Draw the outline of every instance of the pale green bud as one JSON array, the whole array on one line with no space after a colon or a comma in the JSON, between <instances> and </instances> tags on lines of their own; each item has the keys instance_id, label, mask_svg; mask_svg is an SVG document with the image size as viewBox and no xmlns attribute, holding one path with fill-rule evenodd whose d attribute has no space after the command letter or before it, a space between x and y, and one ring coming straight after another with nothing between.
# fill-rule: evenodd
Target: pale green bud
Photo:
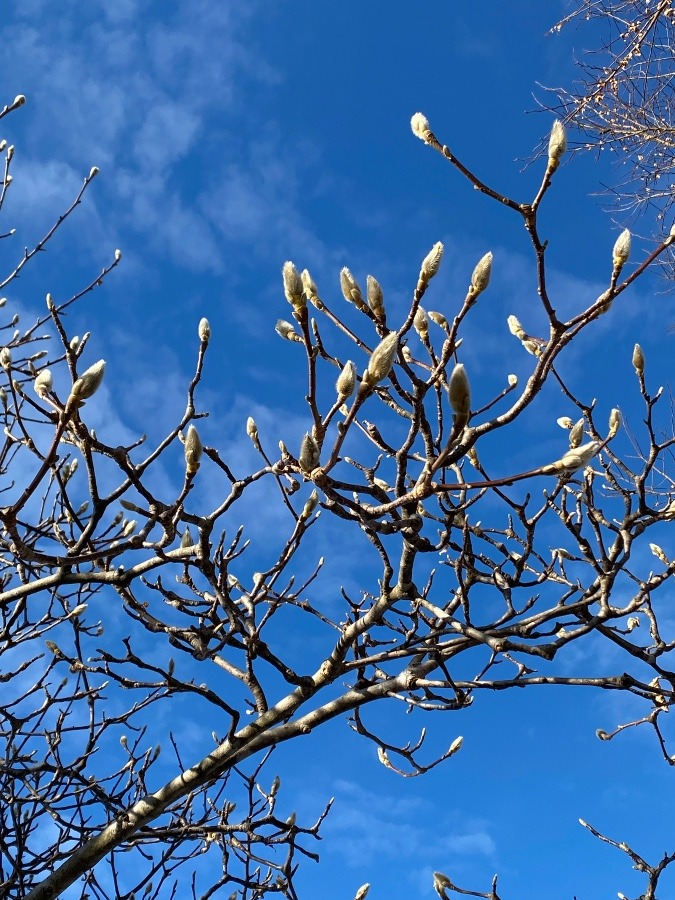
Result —
<instances>
[{"instance_id":1,"label":"pale green bud","mask_svg":"<svg viewBox=\"0 0 675 900\"><path fill-rule=\"evenodd\" d=\"M210 324L207 318L203 317L200 321L198 327L198 337L202 343L208 343L211 335L211 331Z\"/></svg>"},{"instance_id":2,"label":"pale green bud","mask_svg":"<svg viewBox=\"0 0 675 900\"><path fill-rule=\"evenodd\" d=\"M309 473L319 466L320 458L320 453L318 445L314 437L306 432L302 441L298 461L300 466L304 471Z\"/></svg>"},{"instance_id":3,"label":"pale green bud","mask_svg":"<svg viewBox=\"0 0 675 900\"><path fill-rule=\"evenodd\" d=\"M367 297L369 306L375 317L379 321L383 321L385 317L385 311L382 288L376 278L371 275L367 275Z\"/></svg>"},{"instance_id":4,"label":"pale green bud","mask_svg":"<svg viewBox=\"0 0 675 900\"><path fill-rule=\"evenodd\" d=\"M566 150L567 144L565 129L561 121L557 119L553 124L550 135L548 150L548 171L553 172L558 168L561 158Z\"/></svg>"},{"instance_id":5,"label":"pale green bud","mask_svg":"<svg viewBox=\"0 0 675 900\"><path fill-rule=\"evenodd\" d=\"M640 345L637 342L634 347L632 358L632 363L637 374L641 376L644 372L645 360L644 354Z\"/></svg>"},{"instance_id":6,"label":"pale green bud","mask_svg":"<svg viewBox=\"0 0 675 900\"><path fill-rule=\"evenodd\" d=\"M384 338L372 352L368 365L363 377L364 383L372 386L384 380L389 374L393 366L394 361L399 344L399 338L397 332L392 331Z\"/></svg>"},{"instance_id":7,"label":"pale green bud","mask_svg":"<svg viewBox=\"0 0 675 900\"><path fill-rule=\"evenodd\" d=\"M439 269L443 254L444 248L442 242L436 242L422 262L420 274L420 281L426 283L432 279L437 273Z\"/></svg>"},{"instance_id":8,"label":"pale green bud","mask_svg":"<svg viewBox=\"0 0 675 900\"><path fill-rule=\"evenodd\" d=\"M306 301L301 277L295 265L290 261L286 261L282 268L282 277L285 297L288 301L296 310L300 310L306 306Z\"/></svg>"},{"instance_id":9,"label":"pale green bud","mask_svg":"<svg viewBox=\"0 0 675 900\"><path fill-rule=\"evenodd\" d=\"M339 398L344 399L348 398L353 393L356 382L356 366L350 359L345 364L336 382L336 388Z\"/></svg>"},{"instance_id":10,"label":"pale green bud","mask_svg":"<svg viewBox=\"0 0 675 900\"><path fill-rule=\"evenodd\" d=\"M53 381L52 373L48 368L44 368L39 372L34 381L34 389L37 395L41 397L44 397L52 391Z\"/></svg>"},{"instance_id":11,"label":"pale green bud","mask_svg":"<svg viewBox=\"0 0 675 900\"><path fill-rule=\"evenodd\" d=\"M100 360L85 371L75 382L71 390L71 398L81 401L88 399L98 390L102 382L104 376L105 364L105 360Z\"/></svg>"},{"instance_id":12,"label":"pale green bud","mask_svg":"<svg viewBox=\"0 0 675 900\"><path fill-rule=\"evenodd\" d=\"M627 261L630 255L631 245L631 232L626 228L618 237L614 245L612 259L614 272L618 273Z\"/></svg>"},{"instance_id":13,"label":"pale green bud","mask_svg":"<svg viewBox=\"0 0 675 900\"><path fill-rule=\"evenodd\" d=\"M470 293L474 299L487 288L490 278L493 255L492 252L488 252L478 262L472 274L470 289Z\"/></svg>"},{"instance_id":14,"label":"pale green bud","mask_svg":"<svg viewBox=\"0 0 675 900\"><path fill-rule=\"evenodd\" d=\"M454 368L448 386L448 393L451 406L456 416L468 416L470 410L471 398L469 381L463 364L457 364Z\"/></svg>"},{"instance_id":15,"label":"pale green bud","mask_svg":"<svg viewBox=\"0 0 675 900\"><path fill-rule=\"evenodd\" d=\"M184 453L186 464L186 471L187 475L194 475L197 471L200 465L203 452L203 446L197 430L195 426L191 424L188 429L184 446Z\"/></svg>"},{"instance_id":16,"label":"pale green bud","mask_svg":"<svg viewBox=\"0 0 675 900\"><path fill-rule=\"evenodd\" d=\"M359 286L351 272L347 267L343 267L340 272L340 285L344 297L348 302L352 303L361 311L367 308L363 300L361 290Z\"/></svg>"}]
</instances>

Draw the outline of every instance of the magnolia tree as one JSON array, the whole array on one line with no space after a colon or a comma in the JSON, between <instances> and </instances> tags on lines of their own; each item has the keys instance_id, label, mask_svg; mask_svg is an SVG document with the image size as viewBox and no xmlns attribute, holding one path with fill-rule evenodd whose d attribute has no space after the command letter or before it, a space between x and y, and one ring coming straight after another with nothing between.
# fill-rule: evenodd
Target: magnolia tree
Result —
<instances>
[{"instance_id":1,"label":"magnolia tree","mask_svg":"<svg viewBox=\"0 0 675 900\"><path fill-rule=\"evenodd\" d=\"M320 290L310 275L286 261L282 271L287 317L275 325L300 373L306 369L306 433L298 447L282 431L265 434L251 417L241 431L257 464L244 471L204 437L200 384L211 347L223 346L205 318L194 325L194 373L185 386L187 404L163 438L115 444L89 427L106 368L67 327L66 309L108 278L122 254L68 300L47 296L46 313L26 324L6 305L0 394L4 426L0 547L2 823L0 834L0 893L7 898L174 896L180 879L180 896L297 897L294 875L302 857L316 858L315 844L330 803L316 821L301 822L268 762L270 751L338 717L349 717L353 730L376 745L381 764L404 775L424 773L461 750L460 736L437 758L418 743L396 743L376 729L368 715L370 704L387 700L412 710L460 713L488 692L551 685L582 685L631 694L643 702L643 714L632 723L651 728L668 764L675 761L660 723L674 699L675 672L668 667L673 643L659 625L663 591L675 569L652 535L675 517L669 402L652 385L641 347L616 365L633 366L643 421L632 445L616 408L599 409L562 376L559 364L569 346L594 325L675 241L672 233L636 266L629 263L632 236L624 230L607 260L607 289L562 319L547 284L546 249L538 218L565 151L565 129L555 122L539 189L526 202L505 196L476 177L435 135L423 114L412 117L412 132L483 196L507 207L529 235L545 329L535 337L514 315L494 325L531 364L524 384L506 370L494 396L474 400L462 347L466 322L489 288L492 254L467 267L467 292L439 303L432 284L444 257L440 242L424 258L404 314L392 315L375 277L362 288L347 268L341 270L338 290ZM481 449L514 440L530 408L544 407L546 382L553 382L576 415L550 424L560 450L545 459L533 444L523 471ZM369 567L361 588L327 604L315 538L323 530L361 542ZM615 653L594 655L594 672L574 675L558 662L566 647L606 641ZM266 510L279 505L273 533L248 541L249 497L263 497ZM98 171L93 168L69 211L11 269L0 285L15 290L18 277L82 198ZM643 873L650 898L672 856L653 865L618 843ZM486 893L456 887L448 875L436 873L434 884L440 896L468 892L497 900L497 880ZM190 719L215 723L207 746L191 740L182 726ZM11 185L12 147L5 147L3 201ZM176 472L174 490L154 475L160 465ZM303 652L287 641L288 634L311 635ZM24 104L19 96L1 115Z\"/></svg>"},{"instance_id":2,"label":"magnolia tree","mask_svg":"<svg viewBox=\"0 0 675 900\"><path fill-rule=\"evenodd\" d=\"M675 122L673 118L673 88L675 84L675 8L670 0L574 0L571 10L555 27L554 31L577 24L583 29L595 29L591 42L592 50L584 51L577 61L578 80L572 90L560 89L554 91L558 99L557 112L578 129L581 149L611 150L617 154L618 178L609 195L618 208L641 210L652 208L661 221L675 200Z\"/></svg>"}]
</instances>

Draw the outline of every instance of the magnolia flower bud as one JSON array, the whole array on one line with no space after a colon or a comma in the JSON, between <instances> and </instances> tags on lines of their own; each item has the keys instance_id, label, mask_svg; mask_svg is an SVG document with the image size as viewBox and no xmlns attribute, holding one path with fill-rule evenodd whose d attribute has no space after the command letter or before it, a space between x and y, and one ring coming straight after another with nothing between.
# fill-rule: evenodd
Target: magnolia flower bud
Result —
<instances>
[{"instance_id":1,"label":"magnolia flower bud","mask_svg":"<svg viewBox=\"0 0 675 900\"><path fill-rule=\"evenodd\" d=\"M340 399L346 399L353 393L356 381L356 371L355 364L349 359L345 364L336 382L336 389Z\"/></svg>"},{"instance_id":2,"label":"magnolia flower bud","mask_svg":"<svg viewBox=\"0 0 675 900\"><path fill-rule=\"evenodd\" d=\"M397 332L392 331L379 343L372 353L366 370L363 377L364 383L372 386L380 382L388 376L392 368L398 347L399 343L399 338Z\"/></svg>"},{"instance_id":3,"label":"magnolia flower bud","mask_svg":"<svg viewBox=\"0 0 675 900\"><path fill-rule=\"evenodd\" d=\"M320 458L320 453L318 445L314 437L310 433L305 433L301 446L298 458L299 466L306 472L310 472L319 466Z\"/></svg>"},{"instance_id":4,"label":"magnolia flower bud","mask_svg":"<svg viewBox=\"0 0 675 900\"><path fill-rule=\"evenodd\" d=\"M436 275L439 269L443 254L444 248L442 242L436 242L422 262L420 274L420 281L426 284Z\"/></svg>"},{"instance_id":5,"label":"magnolia flower bud","mask_svg":"<svg viewBox=\"0 0 675 900\"><path fill-rule=\"evenodd\" d=\"M343 295L347 301L352 303L361 311L366 310L366 305L363 300L361 290L359 286L351 272L347 267L343 267L340 272L340 284Z\"/></svg>"},{"instance_id":6,"label":"magnolia flower bud","mask_svg":"<svg viewBox=\"0 0 675 900\"><path fill-rule=\"evenodd\" d=\"M413 326L422 339L428 338L429 324L428 318L425 310L420 306L419 306L414 317Z\"/></svg>"},{"instance_id":7,"label":"magnolia flower bud","mask_svg":"<svg viewBox=\"0 0 675 900\"><path fill-rule=\"evenodd\" d=\"M428 314L429 318L437 325L447 330L448 324L447 318L441 313L436 311L429 311Z\"/></svg>"},{"instance_id":8,"label":"magnolia flower bud","mask_svg":"<svg viewBox=\"0 0 675 900\"><path fill-rule=\"evenodd\" d=\"M560 460L560 468L570 473L584 467L597 453L599 449L599 442L593 441L575 448L570 449Z\"/></svg>"},{"instance_id":9,"label":"magnolia flower bud","mask_svg":"<svg viewBox=\"0 0 675 900\"><path fill-rule=\"evenodd\" d=\"M200 321L198 327L198 337L202 343L208 343L211 335L211 331L210 324L207 318L203 317Z\"/></svg>"},{"instance_id":10,"label":"magnolia flower bud","mask_svg":"<svg viewBox=\"0 0 675 900\"><path fill-rule=\"evenodd\" d=\"M405 362L409 364L413 362L413 357L412 353L410 349L406 344L401 349L401 353Z\"/></svg>"},{"instance_id":11,"label":"magnolia flower bud","mask_svg":"<svg viewBox=\"0 0 675 900\"><path fill-rule=\"evenodd\" d=\"M194 475L199 468L203 451L203 446L196 428L191 424L188 429L184 446L184 453L186 464L186 475Z\"/></svg>"},{"instance_id":12,"label":"magnolia flower bud","mask_svg":"<svg viewBox=\"0 0 675 900\"><path fill-rule=\"evenodd\" d=\"M370 883L364 883L357 891L354 897L354 900L365 900L368 893L370 887Z\"/></svg>"},{"instance_id":13,"label":"magnolia flower bud","mask_svg":"<svg viewBox=\"0 0 675 900\"><path fill-rule=\"evenodd\" d=\"M645 359L644 354L640 345L637 342L634 347L632 358L632 363L637 374L641 376L644 372Z\"/></svg>"},{"instance_id":14,"label":"magnolia flower bud","mask_svg":"<svg viewBox=\"0 0 675 900\"><path fill-rule=\"evenodd\" d=\"M122 252L118 247L114 252L114 257L116 262L120 261L122 257Z\"/></svg>"},{"instance_id":15,"label":"magnolia flower bud","mask_svg":"<svg viewBox=\"0 0 675 900\"><path fill-rule=\"evenodd\" d=\"M427 118L421 112L417 112L411 117L411 121L410 123L413 134L426 143L428 142L431 134L430 124Z\"/></svg>"},{"instance_id":16,"label":"magnolia flower bud","mask_svg":"<svg viewBox=\"0 0 675 900\"><path fill-rule=\"evenodd\" d=\"M613 272L618 274L629 258L631 247L631 232L626 228L619 236L616 241L613 248Z\"/></svg>"},{"instance_id":17,"label":"magnolia flower bud","mask_svg":"<svg viewBox=\"0 0 675 900\"><path fill-rule=\"evenodd\" d=\"M621 418L619 410L617 408L613 408L610 413L608 425L609 427L609 437L612 438L615 436L619 429L621 422Z\"/></svg>"},{"instance_id":18,"label":"magnolia flower bud","mask_svg":"<svg viewBox=\"0 0 675 900\"><path fill-rule=\"evenodd\" d=\"M11 367L12 359L12 355L10 349L7 347L3 347L0 351L0 364L6 371Z\"/></svg>"},{"instance_id":19,"label":"magnolia flower bud","mask_svg":"<svg viewBox=\"0 0 675 900\"><path fill-rule=\"evenodd\" d=\"M296 310L300 310L304 308L306 304L301 276L293 263L287 260L282 267L282 276L285 296L288 301Z\"/></svg>"},{"instance_id":20,"label":"magnolia flower bud","mask_svg":"<svg viewBox=\"0 0 675 900\"><path fill-rule=\"evenodd\" d=\"M488 252L481 258L475 267L472 274L469 292L474 299L487 288L490 278L493 255L492 252Z\"/></svg>"},{"instance_id":21,"label":"magnolia flower bud","mask_svg":"<svg viewBox=\"0 0 675 900\"><path fill-rule=\"evenodd\" d=\"M385 311L382 288L376 278L371 275L367 275L367 297L369 306L375 317L379 322L383 322L385 318Z\"/></svg>"},{"instance_id":22,"label":"magnolia flower bud","mask_svg":"<svg viewBox=\"0 0 675 900\"><path fill-rule=\"evenodd\" d=\"M526 333L524 331L520 322L515 315L509 315L507 321L508 326L511 333L512 334L522 340L526 337Z\"/></svg>"},{"instance_id":23,"label":"magnolia flower bud","mask_svg":"<svg viewBox=\"0 0 675 900\"><path fill-rule=\"evenodd\" d=\"M295 331L292 324L285 320L280 319L276 321L275 330L279 336L287 340L292 341L301 342L302 338Z\"/></svg>"},{"instance_id":24,"label":"magnolia flower bud","mask_svg":"<svg viewBox=\"0 0 675 900\"><path fill-rule=\"evenodd\" d=\"M515 387L518 383L518 379L517 375L513 374L508 374L507 379L509 387Z\"/></svg>"},{"instance_id":25,"label":"magnolia flower bud","mask_svg":"<svg viewBox=\"0 0 675 900\"><path fill-rule=\"evenodd\" d=\"M15 97L11 107L19 107L26 103L26 96L20 94Z\"/></svg>"},{"instance_id":26,"label":"magnolia flower bud","mask_svg":"<svg viewBox=\"0 0 675 900\"><path fill-rule=\"evenodd\" d=\"M550 174L557 169L561 158L565 151L567 144L565 130L564 126L560 120L556 120L553 125L551 130L548 149L548 170Z\"/></svg>"},{"instance_id":27,"label":"magnolia flower bud","mask_svg":"<svg viewBox=\"0 0 675 900\"><path fill-rule=\"evenodd\" d=\"M314 489L305 503L301 514L299 518L303 521L309 518L316 508L318 504L319 498L318 491Z\"/></svg>"},{"instance_id":28,"label":"magnolia flower bud","mask_svg":"<svg viewBox=\"0 0 675 900\"><path fill-rule=\"evenodd\" d=\"M100 171L99 167L95 166L92 166L90 170L89 176L89 179L93 179Z\"/></svg>"},{"instance_id":29,"label":"magnolia flower bud","mask_svg":"<svg viewBox=\"0 0 675 900\"><path fill-rule=\"evenodd\" d=\"M433 872L433 885L434 889L439 896L447 900L447 895L445 891L445 887L452 887L452 883L447 876L440 872Z\"/></svg>"},{"instance_id":30,"label":"magnolia flower bud","mask_svg":"<svg viewBox=\"0 0 675 900\"><path fill-rule=\"evenodd\" d=\"M105 367L105 360L100 360L86 370L75 382L71 390L71 398L81 401L88 399L99 389L103 379Z\"/></svg>"},{"instance_id":31,"label":"magnolia flower bud","mask_svg":"<svg viewBox=\"0 0 675 900\"><path fill-rule=\"evenodd\" d=\"M189 526L186 527L181 538L180 547L183 549L193 546L195 542L190 531Z\"/></svg>"},{"instance_id":32,"label":"magnolia flower bud","mask_svg":"<svg viewBox=\"0 0 675 900\"><path fill-rule=\"evenodd\" d=\"M122 536L127 537L132 534L136 527L137 521L132 519L127 521L124 525L122 531Z\"/></svg>"},{"instance_id":33,"label":"magnolia flower bud","mask_svg":"<svg viewBox=\"0 0 675 900\"><path fill-rule=\"evenodd\" d=\"M246 428L247 434L253 443L257 446L259 442L258 430L254 419L250 415L247 419Z\"/></svg>"},{"instance_id":34,"label":"magnolia flower bud","mask_svg":"<svg viewBox=\"0 0 675 900\"><path fill-rule=\"evenodd\" d=\"M303 290L305 295L311 302L315 304L319 301L318 294L318 289L308 270L304 269L301 274L301 281Z\"/></svg>"},{"instance_id":35,"label":"magnolia flower bud","mask_svg":"<svg viewBox=\"0 0 675 900\"><path fill-rule=\"evenodd\" d=\"M448 757L453 755L460 750L463 744L463 736L458 736L451 744L447 754Z\"/></svg>"},{"instance_id":36,"label":"magnolia flower bud","mask_svg":"<svg viewBox=\"0 0 675 900\"><path fill-rule=\"evenodd\" d=\"M563 416L564 417L559 417L556 421L558 425L562 428L567 430L572 429L574 424L569 417Z\"/></svg>"},{"instance_id":37,"label":"magnolia flower bud","mask_svg":"<svg viewBox=\"0 0 675 900\"><path fill-rule=\"evenodd\" d=\"M34 389L37 395L41 397L44 397L51 392L53 383L52 373L48 368L44 368L39 372L34 381Z\"/></svg>"},{"instance_id":38,"label":"magnolia flower bud","mask_svg":"<svg viewBox=\"0 0 675 900\"><path fill-rule=\"evenodd\" d=\"M456 416L469 417L471 399L469 382L463 364L457 364L454 368L448 386L448 393L452 409Z\"/></svg>"},{"instance_id":39,"label":"magnolia flower bud","mask_svg":"<svg viewBox=\"0 0 675 900\"><path fill-rule=\"evenodd\" d=\"M640 619L637 617L629 617L626 623L626 628L628 632L632 632L635 628L640 626Z\"/></svg>"},{"instance_id":40,"label":"magnolia flower bud","mask_svg":"<svg viewBox=\"0 0 675 900\"><path fill-rule=\"evenodd\" d=\"M670 561L660 546L654 543L650 543L649 546L652 553L657 558L666 565L669 565Z\"/></svg>"},{"instance_id":41,"label":"magnolia flower bud","mask_svg":"<svg viewBox=\"0 0 675 900\"><path fill-rule=\"evenodd\" d=\"M579 447L583 438L584 428L584 419L580 418L571 428L569 436L569 444L572 449Z\"/></svg>"}]
</instances>

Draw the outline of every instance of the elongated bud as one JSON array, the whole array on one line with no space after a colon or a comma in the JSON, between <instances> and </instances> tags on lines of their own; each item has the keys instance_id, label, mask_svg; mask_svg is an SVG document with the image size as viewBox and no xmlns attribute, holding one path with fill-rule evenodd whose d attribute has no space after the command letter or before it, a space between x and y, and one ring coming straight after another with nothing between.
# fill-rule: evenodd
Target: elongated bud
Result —
<instances>
[{"instance_id":1,"label":"elongated bud","mask_svg":"<svg viewBox=\"0 0 675 900\"><path fill-rule=\"evenodd\" d=\"M508 326L511 333L512 334L522 340L526 338L526 334L520 322L515 315L509 315L507 321Z\"/></svg>"},{"instance_id":2,"label":"elongated bud","mask_svg":"<svg viewBox=\"0 0 675 900\"><path fill-rule=\"evenodd\" d=\"M295 331L292 324L285 320L280 319L276 321L275 330L279 336L289 341L302 342L302 338Z\"/></svg>"},{"instance_id":3,"label":"elongated bud","mask_svg":"<svg viewBox=\"0 0 675 900\"><path fill-rule=\"evenodd\" d=\"M433 872L433 887L437 894L444 900L448 900L448 896L445 890L448 887L452 887L452 883L446 875L440 872Z\"/></svg>"},{"instance_id":4,"label":"elongated bud","mask_svg":"<svg viewBox=\"0 0 675 900\"><path fill-rule=\"evenodd\" d=\"M367 287L367 297L369 306L377 321L382 322L385 320L385 309L382 289L379 283L375 277L369 274L366 281Z\"/></svg>"},{"instance_id":5,"label":"elongated bud","mask_svg":"<svg viewBox=\"0 0 675 900\"><path fill-rule=\"evenodd\" d=\"M364 302L360 288L351 272L347 267L343 267L340 272L340 285L344 297L348 302L352 303L361 311L367 308Z\"/></svg>"},{"instance_id":6,"label":"elongated bud","mask_svg":"<svg viewBox=\"0 0 675 900\"><path fill-rule=\"evenodd\" d=\"M47 367L39 372L34 381L34 389L37 395L41 397L44 397L51 392L53 384L52 372Z\"/></svg>"},{"instance_id":7,"label":"elongated bud","mask_svg":"<svg viewBox=\"0 0 675 900\"><path fill-rule=\"evenodd\" d=\"M617 408L613 408L610 413L609 420L609 437L612 438L615 436L619 429L621 424L621 418L619 410Z\"/></svg>"},{"instance_id":8,"label":"elongated bud","mask_svg":"<svg viewBox=\"0 0 675 900\"><path fill-rule=\"evenodd\" d=\"M553 125L551 130L548 149L548 172L551 173L557 169L567 146L565 128L560 120L556 120Z\"/></svg>"},{"instance_id":9,"label":"elongated bud","mask_svg":"<svg viewBox=\"0 0 675 900\"><path fill-rule=\"evenodd\" d=\"M632 363L637 374L641 376L644 372L645 360L644 354L640 345L637 342L634 347L632 358Z\"/></svg>"},{"instance_id":10,"label":"elongated bud","mask_svg":"<svg viewBox=\"0 0 675 900\"><path fill-rule=\"evenodd\" d=\"M300 517L302 521L304 521L309 518L316 508L318 504L319 498L318 491L314 489L305 503Z\"/></svg>"},{"instance_id":11,"label":"elongated bud","mask_svg":"<svg viewBox=\"0 0 675 900\"><path fill-rule=\"evenodd\" d=\"M289 303L293 306L296 311L302 310L306 305L302 281L300 274L294 264L290 261L286 261L282 268L282 276L285 296Z\"/></svg>"},{"instance_id":12,"label":"elongated bud","mask_svg":"<svg viewBox=\"0 0 675 900\"><path fill-rule=\"evenodd\" d=\"M614 244L612 257L613 265L613 271L618 274L630 256L631 244L631 232L626 228L619 236Z\"/></svg>"},{"instance_id":13,"label":"elongated bud","mask_svg":"<svg viewBox=\"0 0 675 900\"><path fill-rule=\"evenodd\" d=\"M114 252L114 258L116 262L120 261L122 257L122 253L121 249L117 248Z\"/></svg>"},{"instance_id":14,"label":"elongated bud","mask_svg":"<svg viewBox=\"0 0 675 900\"><path fill-rule=\"evenodd\" d=\"M210 324L207 318L203 317L199 322L198 331L198 337L202 343L208 343L211 335L211 331Z\"/></svg>"},{"instance_id":15,"label":"elongated bud","mask_svg":"<svg viewBox=\"0 0 675 900\"><path fill-rule=\"evenodd\" d=\"M345 364L336 382L336 389L340 399L346 399L353 393L356 382L356 366L350 359Z\"/></svg>"},{"instance_id":16,"label":"elongated bud","mask_svg":"<svg viewBox=\"0 0 675 900\"><path fill-rule=\"evenodd\" d=\"M370 883L364 883L357 891L354 897L354 900L365 900L370 888Z\"/></svg>"},{"instance_id":17,"label":"elongated bud","mask_svg":"<svg viewBox=\"0 0 675 900\"><path fill-rule=\"evenodd\" d=\"M429 311L428 314L429 318L437 325L447 331L448 327L448 322L446 317L442 313L435 311Z\"/></svg>"},{"instance_id":18,"label":"elongated bud","mask_svg":"<svg viewBox=\"0 0 675 900\"><path fill-rule=\"evenodd\" d=\"M668 558L660 546L654 543L650 543L649 546L651 551L653 555L666 565L671 564Z\"/></svg>"},{"instance_id":19,"label":"elongated bud","mask_svg":"<svg viewBox=\"0 0 675 900\"><path fill-rule=\"evenodd\" d=\"M186 527L181 538L180 547L183 549L193 546L195 542L190 531L189 526Z\"/></svg>"},{"instance_id":20,"label":"elongated bud","mask_svg":"<svg viewBox=\"0 0 675 900\"><path fill-rule=\"evenodd\" d=\"M137 524L136 520L133 519L126 522L123 527L122 532L122 537L127 537L132 534L135 529Z\"/></svg>"},{"instance_id":21,"label":"elongated bud","mask_svg":"<svg viewBox=\"0 0 675 900\"><path fill-rule=\"evenodd\" d=\"M571 428L569 436L569 444L572 449L579 447L583 438L584 430L584 419L580 418Z\"/></svg>"},{"instance_id":22,"label":"elongated bud","mask_svg":"<svg viewBox=\"0 0 675 900\"><path fill-rule=\"evenodd\" d=\"M420 306L419 306L414 317L413 326L422 339L428 338L429 326L429 322L426 311Z\"/></svg>"},{"instance_id":23,"label":"elongated bud","mask_svg":"<svg viewBox=\"0 0 675 900\"><path fill-rule=\"evenodd\" d=\"M88 399L98 390L103 380L105 368L105 360L100 360L86 370L75 382L71 390L71 398L81 401Z\"/></svg>"},{"instance_id":24,"label":"elongated bud","mask_svg":"<svg viewBox=\"0 0 675 900\"><path fill-rule=\"evenodd\" d=\"M454 368L448 386L448 393L451 406L456 416L460 417L467 418L470 411L471 398L469 381L463 364L457 364Z\"/></svg>"},{"instance_id":25,"label":"elongated bud","mask_svg":"<svg viewBox=\"0 0 675 900\"><path fill-rule=\"evenodd\" d=\"M421 112L417 112L411 117L411 121L410 123L413 134L420 139L427 143L432 135L428 119Z\"/></svg>"},{"instance_id":26,"label":"elongated bud","mask_svg":"<svg viewBox=\"0 0 675 900\"><path fill-rule=\"evenodd\" d=\"M451 744L447 754L448 757L453 755L458 752L461 748L463 744L463 736L458 736Z\"/></svg>"},{"instance_id":27,"label":"elongated bud","mask_svg":"<svg viewBox=\"0 0 675 900\"><path fill-rule=\"evenodd\" d=\"M318 289L308 270L304 269L301 274L301 281L303 290L306 297L316 306L320 301L318 295Z\"/></svg>"},{"instance_id":28,"label":"elongated bud","mask_svg":"<svg viewBox=\"0 0 675 900\"><path fill-rule=\"evenodd\" d=\"M12 355L10 349L7 347L3 347L0 351L0 364L6 371L11 367L12 359Z\"/></svg>"},{"instance_id":29,"label":"elongated bud","mask_svg":"<svg viewBox=\"0 0 675 900\"><path fill-rule=\"evenodd\" d=\"M99 174L100 170L98 166L92 166L88 177L91 180Z\"/></svg>"},{"instance_id":30,"label":"elongated bud","mask_svg":"<svg viewBox=\"0 0 675 900\"><path fill-rule=\"evenodd\" d=\"M320 458L320 453L318 445L314 437L306 432L302 441L298 458L299 465L304 471L309 473L319 466Z\"/></svg>"},{"instance_id":31,"label":"elongated bud","mask_svg":"<svg viewBox=\"0 0 675 900\"><path fill-rule=\"evenodd\" d=\"M186 471L187 475L194 475L199 468L203 451L203 446L197 430L194 425L190 425L185 439L184 452L186 464Z\"/></svg>"},{"instance_id":32,"label":"elongated bud","mask_svg":"<svg viewBox=\"0 0 675 900\"><path fill-rule=\"evenodd\" d=\"M427 284L437 273L439 269L443 254L444 248L442 242L436 242L422 262L419 279L423 284Z\"/></svg>"},{"instance_id":33,"label":"elongated bud","mask_svg":"<svg viewBox=\"0 0 675 900\"><path fill-rule=\"evenodd\" d=\"M247 420L246 427L247 434L257 448L259 441L258 429L254 419L249 416Z\"/></svg>"},{"instance_id":34,"label":"elongated bud","mask_svg":"<svg viewBox=\"0 0 675 900\"><path fill-rule=\"evenodd\" d=\"M372 386L380 382L388 376L392 368L398 347L399 343L399 338L397 332L390 332L373 351L363 378L365 384Z\"/></svg>"},{"instance_id":35,"label":"elongated bud","mask_svg":"<svg viewBox=\"0 0 675 900\"><path fill-rule=\"evenodd\" d=\"M560 469L570 473L586 466L589 461L597 454L600 446L596 440L569 450L559 461Z\"/></svg>"},{"instance_id":36,"label":"elongated bud","mask_svg":"<svg viewBox=\"0 0 675 900\"><path fill-rule=\"evenodd\" d=\"M469 292L472 299L476 299L487 287L489 283L493 256L492 252L488 252L478 262L472 274Z\"/></svg>"}]
</instances>

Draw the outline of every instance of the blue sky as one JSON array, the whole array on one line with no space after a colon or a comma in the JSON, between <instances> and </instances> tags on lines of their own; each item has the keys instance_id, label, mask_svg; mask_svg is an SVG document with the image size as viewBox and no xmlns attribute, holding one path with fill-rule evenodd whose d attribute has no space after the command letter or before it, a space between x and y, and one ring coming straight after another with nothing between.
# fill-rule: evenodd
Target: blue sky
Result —
<instances>
[{"instance_id":1,"label":"blue sky","mask_svg":"<svg viewBox=\"0 0 675 900\"><path fill-rule=\"evenodd\" d=\"M461 299L474 263L489 249L495 253L489 304L478 309L464 347L477 394L488 396L510 371L525 376L532 365L503 327L511 312L535 333L540 322L526 233L510 211L484 199L410 133L409 116L421 109L440 138L485 180L521 201L534 196L543 167L527 163L553 118L535 111L544 85L570 84L587 32L545 37L564 7L562 3L385 3L248 0L247 4L209 0L67 0L8 0L3 22L3 102L23 92L27 106L4 121L4 136L18 148L7 217L18 230L14 249L1 248L7 264L65 208L93 164L101 168L84 204L11 296L28 317L41 309L46 291L63 300L123 250L123 264L105 286L71 312L71 332L91 331L90 359L106 358L110 377L95 410L96 426L123 435L168 427L182 411L185 384L193 364L197 321L207 315L214 331L201 402L213 411L202 435L243 466L251 459L244 423L251 413L271 447L280 436L295 447L307 425L302 402L304 369L294 346L279 341L272 326L289 311L281 289L280 268L286 258L310 269L323 294L339 301L338 271L347 264L362 283L370 272L382 282L389 309L402 316L423 257L436 240L443 240L447 254L428 306L445 310ZM611 728L630 714L630 704L610 694L534 690L483 698L463 714L413 718L413 731L427 723L434 746L444 748L460 733L466 740L461 753L426 777L403 781L379 766L373 746L359 740L342 721L277 754L290 802L311 816L334 794L337 806L326 824L319 867L307 862L300 881L308 897L349 898L363 881L372 882L371 897L430 898L432 869L447 871L460 885L487 891L493 872L500 872L504 900L571 900L639 891L640 882L617 852L599 845L576 823L579 816L655 858L671 849L672 778L649 735L636 731L608 744L596 741L595 728ZM568 162L560 169L541 217L550 238L550 282L559 308L581 310L604 290L615 236L630 222L607 215L590 195L612 178L612 161L587 157ZM635 388L630 356L635 339L646 349L651 384L664 384L673 373L666 326L675 319L672 300L657 278L640 282L569 357L566 372L607 410L617 404L630 411ZM510 447L509 472L557 458L556 416L574 414L552 393L555 414L542 430L539 411L526 421L524 440ZM350 537L344 559L328 567L329 584L358 585L363 575ZM655 224L644 218L636 225L635 259L646 252ZM396 730L410 724L392 703L372 712Z\"/></svg>"}]
</instances>

